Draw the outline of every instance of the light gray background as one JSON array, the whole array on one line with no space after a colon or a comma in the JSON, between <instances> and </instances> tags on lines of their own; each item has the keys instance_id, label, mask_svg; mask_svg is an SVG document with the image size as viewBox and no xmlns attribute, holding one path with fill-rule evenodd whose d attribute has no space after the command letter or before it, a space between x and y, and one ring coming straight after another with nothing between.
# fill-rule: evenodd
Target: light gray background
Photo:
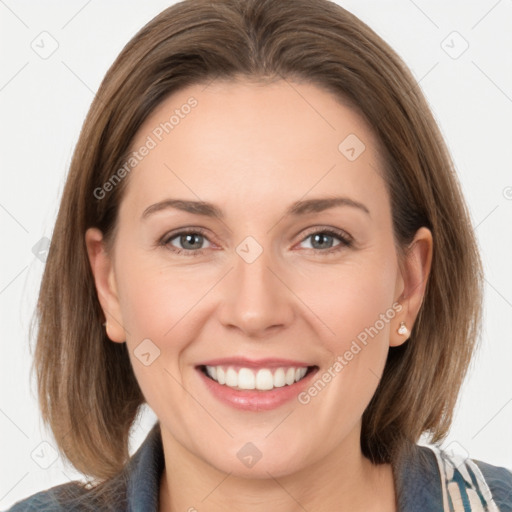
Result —
<instances>
[{"instance_id":1,"label":"light gray background","mask_svg":"<svg viewBox=\"0 0 512 512\"><path fill-rule=\"evenodd\" d=\"M50 238L64 181L78 133L97 87L114 58L140 27L173 2L159 0L122 2L91 0L45 1L0 0L0 70L1 168L0 209L2 248L0 255L1 366L0 419L0 510L35 492L80 477L54 451L55 442L42 425L35 396L35 383L29 383L30 354L28 344L28 325L35 305L43 264L31 250L42 237ZM366 22L397 50L412 70L429 101L454 158L479 241L486 272L485 320L481 348L462 392L453 427L444 445L496 465L512 467L511 427L512 423L512 275L510 255L512 251L512 141L512 0L451 1L401 0L376 1L347 0L338 2ZM156 418L148 408L134 429L131 444L133 453ZM45 60L31 48L39 46L39 52L48 51L54 43L59 47Z\"/></svg>"}]
</instances>

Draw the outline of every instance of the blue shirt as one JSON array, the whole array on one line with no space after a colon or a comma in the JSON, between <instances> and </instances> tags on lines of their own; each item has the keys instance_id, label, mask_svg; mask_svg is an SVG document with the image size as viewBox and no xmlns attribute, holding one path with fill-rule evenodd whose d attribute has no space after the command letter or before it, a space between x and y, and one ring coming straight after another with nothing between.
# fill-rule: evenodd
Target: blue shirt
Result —
<instances>
[{"instance_id":1,"label":"blue shirt","mask_svg":"<svg viewBox=\"0 0 512 512\"><path fill-rule=\"evenodd\" d=\"M89 492L80 483L72 482L54 487L48 490L37 493L17 503L6 512L56 511L60 512L93 510L98 511L109 510L119 512L158 512L160 479L165 465L159 421L157 421L139 448L126 465L121 476L116 479L120 492L116 493L113 507L101 506L91 498ZM443 488L435 452L428 447L413 445L407 458L403 458L395 467L398 512L443 512ZM504 468L490 465L480 461L474 461L485 479L500 512L512 512L512 472Z\"/></svg>"}]
</instances>

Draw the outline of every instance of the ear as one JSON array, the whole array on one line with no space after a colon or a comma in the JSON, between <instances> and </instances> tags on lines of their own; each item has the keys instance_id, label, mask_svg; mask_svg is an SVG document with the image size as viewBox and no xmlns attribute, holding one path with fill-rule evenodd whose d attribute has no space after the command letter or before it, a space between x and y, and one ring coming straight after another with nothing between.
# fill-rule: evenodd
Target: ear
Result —
<instances>
[{"instance_id":1,"label":"ear","mask_svg":"<svg viewBox=\"0 0 512 512\"><path fill-rule=\"evenodd\" d=\"M400 294L397 300L402 306L402 308L395 318L390 337L390 346L398 346L404 343L408 338L415 322L421 306L425 292L428 278L430 273L433 251L433 239L431 231L425 227L421 227L416 233L414 238L406 250L404 258L400 265L401 270L397 282L397 289ZM401 322L404 322L408 331L405 335L397 332Z\"/></svg>"},{"instance_id":2,"label":"ear","mask_svg":"<svg viewBox=\"0 0 512 512\"><path fill-rule=\"evenodd\" d=\"M97 294L106 319L106 327L107 335L112 341L123 343L126 339L126 335L125 330L122 325L122 317L120 305L118 298L112 259L106 250L102 232L96 228L90 228L86 230L85 239L89 261L94 278Z\"/></svg>"}]
</instances>

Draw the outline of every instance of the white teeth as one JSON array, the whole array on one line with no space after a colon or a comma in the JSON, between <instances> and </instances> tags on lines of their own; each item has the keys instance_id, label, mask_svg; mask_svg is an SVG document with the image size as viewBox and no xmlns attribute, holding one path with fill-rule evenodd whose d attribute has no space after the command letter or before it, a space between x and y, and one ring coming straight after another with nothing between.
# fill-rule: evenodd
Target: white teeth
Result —
<instances>
[{"instance_id":1,"label":"white teeth","mask_svg":"<svg viewBox=\"0 0 512 512\"><path fill-rule=\"evenodd\" d=\"M250 370L246 368L242 368L238 373L238 387L241 389L249 389L247 390L255 389L256 385L256 379L254 373Z\"/></svg>"},{"instance_id":2,"label":"white teeth","mask_svg":"<svg viewBox=\"0 0 512 512\"><path fill-rule=\"evenodd\" d=\"M274 388L273 381L273 377L271 371L268 369L260 369L256 375L256 389L261 390L270 390Z\"/></svg>"},{"instance_id":3,"label":"white teeth","mask_svg":"<svg viewBox=\"0 0 512 512\"><path fill-rule=\"evenodd\" d=\"M228 369L226 373L226 385L229 387L234 387L238 386L238 373L232 368L228 368Z\"/></svg>"},{"instance_id":4,"label":"white teeth","mask_svg":"<svg viewBox=\"0 0 512 512\"><path fill-rule=\"evenodd\" d=\"M226 383L226 379L225 372L222 367L216 367L217 373L217 381L218 383L223 385ZM211 374L210 376L213 378L214 378Z\"/></svg>"},{"instance_id":5,"label":"white teeth","mask_svg":"<svg viewBox=\"0 0 512 512\"><path fill-rule=\"evenodd\" d=\"M298 368L292 367L285 368L281 367L276 369L272 374L272 369L263 368L256 371L248 368L241 368L237 371L233 367L211 366L206 366L206 373L220 384L233 388L245 390L250 390L254 389L264 391L292 384L302 379L307 372L307 367L302 367Z\"/></svg>"},{"instance_id":6,"label":"white teeth","mask_svg":"<svg viewBox=\"0 0 512 512\"><path fill-rule=\"evenodd\" d=\"M285 373L283 368L278 368L275 372L273 377L273 381L274 387L282 387L286 384L285 379Z\"/></svg>"},{"instance_id":7,"label":"white teeth","mask_svg":"<svg viewBox=\"0 0 512 512\"><path fill-rule=\"evenodd\" d=\"M206 369L207 372L210 377L212 377L212 379L217 380L217 367L211 366L207 366Z\"/></svg>"}]
</instances>

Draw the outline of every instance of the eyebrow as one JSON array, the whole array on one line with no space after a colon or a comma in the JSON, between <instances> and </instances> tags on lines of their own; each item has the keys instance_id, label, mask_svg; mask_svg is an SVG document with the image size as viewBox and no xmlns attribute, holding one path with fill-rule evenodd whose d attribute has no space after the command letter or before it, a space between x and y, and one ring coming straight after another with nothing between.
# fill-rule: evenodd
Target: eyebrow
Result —
<instances>
[{"instance_id":1,"label":"eyebrow","mask_svg":"<svg viewBox=\"0 0 512 512\"><path fill-rule=\"evenodd\" d=\"M215 218L220 220L224 219L224 215L221 209L209 202L178 199L167 199L149 206L144 211L141 217L142 221L155 213L164 210L172 208L193 214ZM285 215L297 216L321 212L336 207L347 206L356 208L370 215L369 209L363 204L347 197L340 197L338 196L295 201L286 211Z\"/></svg>"}]
</instances>

